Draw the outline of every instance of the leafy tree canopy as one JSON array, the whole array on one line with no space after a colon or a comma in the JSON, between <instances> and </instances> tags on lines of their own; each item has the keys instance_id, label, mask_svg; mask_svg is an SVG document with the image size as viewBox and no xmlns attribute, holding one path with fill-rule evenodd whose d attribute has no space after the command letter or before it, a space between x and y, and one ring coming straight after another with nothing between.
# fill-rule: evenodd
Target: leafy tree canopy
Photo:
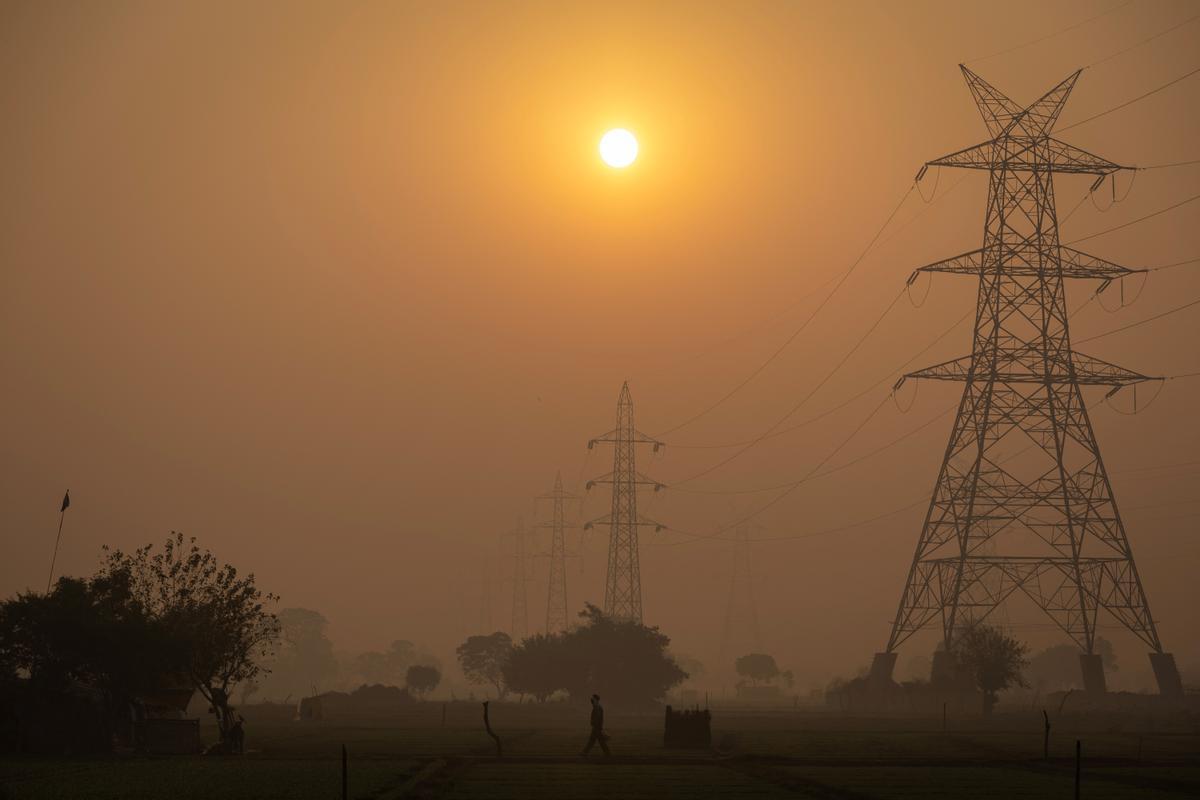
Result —
<instances>
[{"instance_id":1,"label":"leafy tree canopy","mask_svg":"<svg viewBox=\"0 0 1200 800\"><path fill-rule=\"evenodd\" d=\"M538 635L525 640L514 649L505 674L511 690L531 693L541 700L558 690L566 690L574 700L581 700L597 692L605 702L624 707L643 707L661 700L668 690L689 676L666 651L671 640L656 628L630 621L614 620L589 603L580 615L584 623L567 632L551 636Z\"/></svg>"},{"instance_id":2,"label":"leafy tree canopy","mask_svg":"<svg viewBox=\"0 0 1200 800\"><path fill-rule=\"evenodd\" d=\"M511 637L502 631L487 635L479 635L471 636L457 648L456 655L463 673L469 682L476 684L484 684L494 686L502 698L507 692L504 677L504 667L507 663L513 648Z\"/></svg>"},{"instance_id":3,"label":"leafy tree canopy","mask_svg":"<svg viewBox=\"0 0 1200 800\"><path fill-rule=\"evenodd\" d=\"M748 678L755 684L761 681L772 681L781 674L774 657L768 654L752 653L737 658L735 662L735 668L738 674Z\"/></svg>"},{"instance_id":4,"label":"leafy tree canopy","mask_svg":"<svg viewBox=\"0 0 1200 800\"><path fill-rule=\"evenodd\" d=\"M148 545L129 554L119 550L107 551L98 579L127 582L132 599L156 622L166 626L177 641L185 642L184 673L212 706L223 742L234 725L228 696L234 684L254 681L272 655L280 630L278 619L266 607L277 598L258 589L253 574L241 576L233 565L222 564L210 551L200 549L193 539L185 540L181 533L172 533L159 551Z\"/></svg>"},{"instance_id":5,"label":"leafy tree canopy","mask_svg":"<svg viewBox=\"0 0 1200 800\"><path fill-rule=\"evenodd\" d=\"M415 664L408 668L406 675L406 686L409 691L421 697L436 688L441 679L441 671L435 667Z\"/></svg>"},{"instance_id":6,"label":"leafy tree canopy","mask_svg":"<svg viewBox=\"0 0 1200 800\"><path fill-rule=\"evenodd\" d=\"M959 673L972 679L975 685L983 694L983 713L990 714L996 701L998 692L1010 687L1026 685L1022 672L1029 662L1026 656L1029 646L1007 635L1001 628L981 623L966 625L958 634L951 647Z\"/></svg>"}]
</instances>

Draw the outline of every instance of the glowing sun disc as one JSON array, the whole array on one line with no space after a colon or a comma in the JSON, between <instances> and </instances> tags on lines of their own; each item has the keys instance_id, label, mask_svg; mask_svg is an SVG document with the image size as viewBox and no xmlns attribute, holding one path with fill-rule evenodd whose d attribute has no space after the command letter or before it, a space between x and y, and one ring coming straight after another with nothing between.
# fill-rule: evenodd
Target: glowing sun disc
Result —
<instances>
[{"instance_id":1,"label":"glowing sun disc","mask_svg":"<svg viewBox=\"0 0 1200 800\"><path fill-rule=\"evenodd\" d=\"M629 166L636 159L638 152L638 143L634 135L628 130L621 128L609 130L601 139L599 145L599 149L602 160L611 167L622 168Z\"/></svg>"}]
</instances>

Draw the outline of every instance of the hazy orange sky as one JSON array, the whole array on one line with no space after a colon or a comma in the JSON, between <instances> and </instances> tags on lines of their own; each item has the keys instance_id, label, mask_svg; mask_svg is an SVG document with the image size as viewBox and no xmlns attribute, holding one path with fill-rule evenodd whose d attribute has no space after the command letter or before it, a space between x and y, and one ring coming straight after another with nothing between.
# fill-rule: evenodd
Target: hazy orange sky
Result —
<instances>
[{"instance_id":1,"label":"hazy orange sky","mask_svg":"<svg viewBox=\"0 0 1200 800\"><path fill-rule=\"evenodd\" d=\"M450 659L455 643L486 626L480 577L493 573L492 627L508 627L511 568L500 537L562 471L569 488L612 467L608 450L585 461L587 439L611 428L620 382L630 380L640 428L652 434L671 428L725 394L785 341L874 235L926 161L987 138L956 64L963 61L1017 101L1028 102L1075 70L1192 16L1195 3L1139 0L1044 42L973 62L1100 14L1120 2L1014 2L1004 7L957 3L6 3L0 13L0 372L3 376L0 594L44 587L62 490L73 492L58 563L62 573L90 573L104 543L130 548L180 529L257 577L287 605L323 611L339 649L371 649L407 637ZM803 487L761 514L755 537L801 537L754 544L753 558L765 647L808 686L854 670L884 645L925 511L920 507L835 534L809 535L911 504L932 488L951 423L948 416L879 455ZM801 336L729 403L665 438L668 448L639 466L670 484L732 453L681 447L753 438L811 390L899 291L913 267L980 246L987 176L932 169L921 186L931 205L912 192L875 248ZM1145 470L1197 459L1199 380L1174 380L1136 417L1098 406L1093 419L1162 638L1184 668L1200 664L1200 624L1195 615L1197 467ZM715 661L728 597L730 542L645 533L642 564L646 620L673 636L676 650ZM800 422L887 378L974 304L974 281L938 275L920 309L903 299L856 354L795 416ZM1199 158L1198 76L1061 136L1118 163L1149 165ZM1083 72L1059 128L1135 97L1199 66L1200 20ZM689 487L720 490L770 486L799 478L825 457L886 394L886 384L815 424L765 442ZM1106 187L1062 225L1065 241L1129 221L1196 194L1200 165L1117 176L1118 206ZM1186 312L1081 346L1085 352L1157 376L1199 371L1198 312ZM1200 257L1196 204L1081 244L1086 251L1136 268ZM1077 339L1138 320L1198 296L1200 265L1154 273L1134 305L1108 314L1094 302L1071 322ZM933 419L958 399L958 383L903 390L907 415L890 403L829 465L846 463ZM700 535L751 512L778 494L712 495L667 491L644 500L645 513ZM570 605L602 601L606 530L591 531L569 573ZM597 138L614 125L635 131L640 159L621 173L597 160ZM1122 631L1105 629L1128 665L1111 684L1149 682L1143 647ZM1007 619L1037 644L1063 640L1020 604ZM1057 183L1060 221L1084 198L1091 178L1063 176ZM966 354L970 335L964 325L913 366ZM544 618L545 558L529 587L532 627ZM898 669L933 646L933 634L904 648ZM596 488L583 515L605 514L608 494ZM1072 283L1069 304L1087 299L1089 284Z\"/></svg>"}]
</instances>

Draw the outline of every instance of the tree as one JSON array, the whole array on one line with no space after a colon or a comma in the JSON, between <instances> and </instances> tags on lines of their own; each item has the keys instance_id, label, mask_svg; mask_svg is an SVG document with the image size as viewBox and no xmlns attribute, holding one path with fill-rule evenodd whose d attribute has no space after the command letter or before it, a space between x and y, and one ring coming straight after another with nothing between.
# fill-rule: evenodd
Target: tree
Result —
<instances>
[{"instance_id":1,"label":"tree","mask_svg":"<svg viewBox=\"0 0 1200 800\"><path fill-rule=\"evenodd\" d=\"M429 692L436 688L441 678L441 672L436 667L414 664L407 669L406 676L406 687L412 693L422 698Z\"/></svg>"},{"instance_id":2,"label":"tree","mask_svg":"<svg viewBox=\"0 0 1200 800\"><path fill-rule=\"evenodd\" d=\"M565 688L573 699L581 700L596 692L613 705L639 708L660 702L668 690L687 679L688 675L667 652L671 640L656 627L650 627L634 621L613 619L591 604L587 604L579 616L584 622L567 633L563 667Z\"/></svg>"},{"instance_id":3,"label":"tree","mask_svg":"<svg viewBox=\"0 0 1200 800\"><path fill-rule=\"evenodd\" d=\"M1026 673L1033 685L1042 691L1050 692L1074 688L1082 688L1082 678L1079 657L1080 651L1078 647L1068 644L1061 644L1044 649L1031 657ZM1102 666L1106 672L1117 672L1116 656L1111 642L1101 636L1095 639L1095 652L1101 656Z\"/></svg>"},{"instance_id":4,"label":"tree","mask_svg":"<svg viewBox=\"0 0 1200 800\"><path fill-rule=\"evenodd\" d=\"M193 537L185 542L183 535L173 531L159 553L150 544L128 555L120 550L108 551L99 578L128 580L132 597L157 622L165 626L178 641L187 643L183 670L194 687L208 700L216 717L222 744L226 746L234 721L229 700L232 685L255 680L265 669L263 665L273 654L273 646L280 633L279 621L265 606L277 598L258 589L253 575L240 576L234 566L220 563L210 551L198 548Z\"/></svg>"},{"instance_id":5,"label":"tree","mask_svg":"<svg viewBox=\"0 0 1200 800\"><path fill-rule=\"evenodd\" d=\"M780 671L772 655L757 653L751 653L736 659L735 668L738 674L750 679L755 686L761 681L771 681L780 675Z\"/></svg>"},{"instance_id":6,"label":"tree","mask_svg":"<svg viewBox=\"0 0 1200 800\"><path fill-rule=\"evenodd\" d=\"M563 667L566 661L569 634L565 637L561 635L534 634L512 648L509 658L503 669L503 678L508 689L522 695L530 694L540 703L555 692L567 688Z\"/></svg>"},{"instance_id":7,"label":"tree","mask_svg":"<svg viewBox=\"0 0 1200 800\"><path fill-rule=\"evenodd\" d=\"M404 681L408 668L415 664L434 667L440 671L441 665L439 660L431 654L419 651L412 641L404 640L395 640L386 652L378 652L374 651L362 653L355 657L353 664L353 670L365 683L374 684L398 685Z\"/></svg>"},{"instance_id":8,"label":"tree","mask_svg":"<svg viewBox=\"0 0 1200 800\"><path fill-rule=\"evenodd\" d=\"M490 635L480 635L470 636L455 652L464 675L469 682L476 684L489 684L495 687L499 696L503 698L507 693L503 671L513 649L512 641L508 634L501 632L496 632Z\"/></svg>"},{"instance_id":9,"label":"tree","mask_svg":"<svg viewBox=\"0 0 1200 800\"><path fill-rule=\"evenodd\" d=\"M970 678L983 694L983 713L988 716L992 711L999 691L1014 686L1026 686L1021 672L1029 662L1026 656L1029 646L1007 635L998 627L980 623L965 626L952 643L951 648L959 673Z\"/></svg>"},{"instance_id":10,"label":"tree","mask_svg":"<svg viewBox=\"0 0 1200 800\"><path fill-rule=\"evenodd\" d=\"M301 608L286 608L278 613L281 633L279 645L274 657L266 665L271 671L261 679L260 691L269 698L281 699L307 696L326 687L336 679L340 669L332 645L325 632L329 622L317 611Z\"/></svg>"},{"instance_id":11,"label":"tree","mask_svg":"<svg viewBox=\"0 0 1200 800\"><path fill-rule=\"evenodd\" d=\"M681 669L687 673L690 680L694 680L705 673L705 668L702 662L695 657L684 654L672 654L672 658Z\"/></svg>"},{"instance_id":12,"label":"tree","mask_svg":"<svg viewBox=\"0 0 1200 800\"><path fill-rule=\"evenodd\" d=\"M151 618L133 596L128 575L119 574L89 579L60 578L48 594L25 593L0 604L0 660L8 669L26 672L36 691L59 692L73 682L101 690L110 708L126 705L139 694L167 688L183 663L183 646L162 622Z\"/></svg>"}]
</instances>

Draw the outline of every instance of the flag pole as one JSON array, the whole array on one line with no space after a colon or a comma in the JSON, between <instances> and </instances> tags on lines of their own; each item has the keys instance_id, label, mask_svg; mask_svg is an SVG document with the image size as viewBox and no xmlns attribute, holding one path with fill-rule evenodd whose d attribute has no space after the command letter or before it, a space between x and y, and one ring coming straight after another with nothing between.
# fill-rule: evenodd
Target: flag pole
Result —
<instances>
[{"instance_id":1,"label":"flag pole","mask_svg":"<svg viewBox=\"0 0 1200 800\"><path fill-rule=\"evenodd\" d=\"M60 512L60 520L56 537L56 540L52 556L52 561L48 578L46 594L49 594L51 589L55 565L60 542L63 525L65 518L65 512L70 505L69 490L65 493Z\"/></svg>"}]
</instances>

